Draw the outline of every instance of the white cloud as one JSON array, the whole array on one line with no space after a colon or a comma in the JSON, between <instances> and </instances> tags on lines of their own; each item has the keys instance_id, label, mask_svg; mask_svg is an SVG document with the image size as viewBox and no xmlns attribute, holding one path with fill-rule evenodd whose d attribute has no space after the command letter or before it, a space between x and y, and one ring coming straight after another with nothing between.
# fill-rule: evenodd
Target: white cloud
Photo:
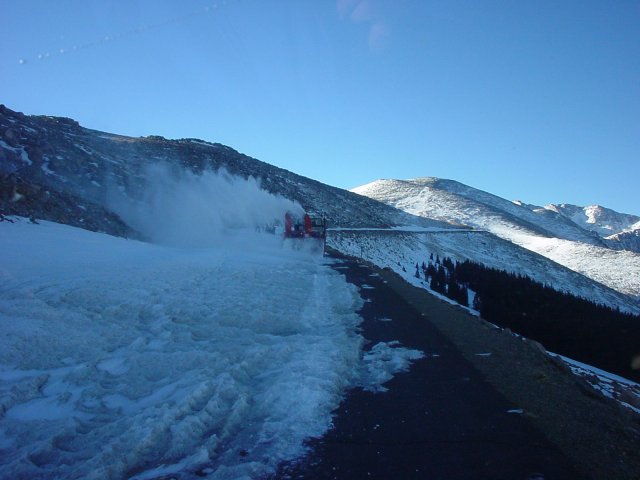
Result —
<instances>
[{"instance_id":1,"label":"white cloud","mask_svg":"<svg viewBox=\"0 0 640 480\"><path fill-rule=\"evenodd\" d=\"M350 18L355 22L369 22L373 20L373 13L371 3L367 0L363 0L359 2L351 12Z\"/></svg>"},{"instance_id":2,"label":"white cloud","mask_svg":"<svg viewBox=\"0 0 640 480\"><path fill-rule=\"evenodd\" d=\"M369 33L368 43L371 50L379 50L385 47L388 38L390 34L389 28L386 24L382 23L375 23L370 26Z\"/></svg>"},{"instance_id":3,"label":"white cloud","mask_svg":"<svg viewBox=\"0 0 640 480\"><path fill-rule=\"evenodd\" d=\"M338 14L341 19L347 18L354 23L363 24L368 24L368 44L370 51L379 51L384 48L390 35L390 29L387 23L376 8L375 0L337 0L337 8Z\"/></svg>"},{"instance_id":4,"label":"white cloud","mask_svg":"<svg viewBox=\"0 0 640 480\"><path fill-rule=\"evenodd\" d=\"M340 17L342 19L349 17L355 5L359 4L359 0L337 0L337 10Z\"/></svg>"}]
</instances>

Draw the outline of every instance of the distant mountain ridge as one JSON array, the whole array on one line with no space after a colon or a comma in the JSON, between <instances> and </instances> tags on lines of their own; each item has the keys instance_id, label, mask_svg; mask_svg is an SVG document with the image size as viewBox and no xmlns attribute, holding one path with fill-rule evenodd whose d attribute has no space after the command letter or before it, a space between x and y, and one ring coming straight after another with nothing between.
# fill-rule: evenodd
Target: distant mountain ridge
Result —
<instances>
[{"instance_id":1,"label":"distant mountain ridge","mask_svg":"<svg viewBox=\"0 0 640 480\"><path fill-rule=\"evenodd\" d=\"M640 233L640 216L622 213L599 205L579 206L568 204L549 204L544 206L544 210L554 212L570 220L582 228L596 233L605 240L607 247L615 249L623 249L640 252L640 242L624 242L622 238L637 238ZM541 213L542 208L529 205L525 205L537 213ZM521 202L514 202L524 206Z\"/></svg>"},{"instance_id":2,"label":"distant mountain ridge","mask_svg":"<svg viewBox=\"0 0 640 480\"><path fill-rule=\"evenodd\" d=\"M511 201L455 181L429 177L407 180L381 179L351 190L356 193L378 200L413 214L443 221L456 222L487 231L511 242L533 251L619 291L640 297L640 246L637 225L638 217L595 206L589 207L579 207L566 205L542 207Z\"/></svg>"},{"instance_id":3,"label":"distant mountain ridge","mask_svg":"<svg viewBox=\"0 0 640 480\"><path fill-rule=\"evenodd\" d=\"M542 235L573 240L614 249L626 249L640 253L640 244L627 246L616 243L614 236L634 232L640 230L640 217L622 213L597 205L582 207L569 204L549 204L543 207L524 203L518 200L510 201L456 181L431 177L423 177L406 180L396 180L388 179L380 180L352 189L353 192L374 198L399 207L408 212L433 218L447 218L451 221L460 221L465 218L470 226L481 228L486 218L473 218L473 205L482 205L486 210L506 219L510 218L520 227ZM447 192L458 197L456 205L446 205L454 208L455 215L446 213L438 209L438 205L428 204L421 200L426 200L430 193L427 189L438 190L441 197ZM469 202L465 208L461 208L463 199Z\"/></svg>"}]
</instances>

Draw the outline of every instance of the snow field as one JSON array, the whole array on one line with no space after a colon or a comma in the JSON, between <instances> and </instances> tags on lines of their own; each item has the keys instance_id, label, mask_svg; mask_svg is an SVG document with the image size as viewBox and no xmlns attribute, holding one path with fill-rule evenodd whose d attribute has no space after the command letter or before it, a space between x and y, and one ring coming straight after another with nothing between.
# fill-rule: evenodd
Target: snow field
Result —
<instances>
[{"instance_id":1,"label":"snow field","mask_svg":"<svg viewBox=\"0 0 640 480\"><path fill-rule=\"evenodd\" d=\"M46 222L36 226L20 219L15 223L0 222L0 380L0 478L152 478L177 472L195 477L199 469L213 478L255 478L273 471L278 462L304 453L303 439L321 435L331 426L331 411L337 407L346 388L362 385L381 392L379 385L421 354L393 345L381 345L368 357L362 358L363 339L355 332L361 319L355 312L363 305L356 288L327 266L322 257L284 249L277 237L243 233L227 240L227 248L182 249L141 243Z\"/></svg>"},{"instance_id":2,"label":"snow field","mask_svg":"<svg viewBox=\"0 0 640 480\"><path fill-rule=\"evenodd\" d=\"M509 240L518 245L538 253L577 272L579 272L596 281L636 299L640 301L640 275L634 274L640 271L640 254L624 250L613 250L578 242L555 238L547 238L523 235L517 236Z\"/></svg>"}]
</instances>

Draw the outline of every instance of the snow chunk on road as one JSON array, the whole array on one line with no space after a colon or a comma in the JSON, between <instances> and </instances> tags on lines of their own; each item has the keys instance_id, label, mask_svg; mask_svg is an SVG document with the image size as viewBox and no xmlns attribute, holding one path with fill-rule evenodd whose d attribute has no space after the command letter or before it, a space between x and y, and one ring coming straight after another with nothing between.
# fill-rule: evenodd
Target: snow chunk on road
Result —
<instances>
[{"instance_id":1,"label":"snow chunk on road","mask_svg":"<svg viewBox=\"0 0 640 480\"><path fill-rule=\"evenodd\" d=\"M384 392L388 390L383 384L392 379L395 374L406 371L410 368L411 362L422 358L425 356L422 351L401 347L398 341L391 342L381 342L372 347L370 351L366 352L363 358L364 364L361 372L360 385L365 391L378 392Z\"/></svg>"}]
</instances>

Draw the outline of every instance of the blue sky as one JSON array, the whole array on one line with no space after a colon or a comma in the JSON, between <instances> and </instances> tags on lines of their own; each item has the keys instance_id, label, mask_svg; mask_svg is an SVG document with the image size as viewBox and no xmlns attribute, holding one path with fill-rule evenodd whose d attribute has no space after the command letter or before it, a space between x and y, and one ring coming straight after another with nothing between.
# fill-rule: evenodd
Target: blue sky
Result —
<instances>
[{"instance_id":1,"label":"blue sky","mask_svg":"<svg viewBox=\"0 0 640 480\"><path fill-rule=\"evenodd\" d=\"M156 134L171 138L194 137L225 144L261 160L338 187L350 188L381 178L443 177L453 179L504 197L541 205L548 203L600 204L627 213L640 214L640 1L582 1L276 0L179 1L119 0L0 1L4 19L0 37L0 103L24 113L70 116L88 128L135 136Z\"/></svg>"}]
</instances>

